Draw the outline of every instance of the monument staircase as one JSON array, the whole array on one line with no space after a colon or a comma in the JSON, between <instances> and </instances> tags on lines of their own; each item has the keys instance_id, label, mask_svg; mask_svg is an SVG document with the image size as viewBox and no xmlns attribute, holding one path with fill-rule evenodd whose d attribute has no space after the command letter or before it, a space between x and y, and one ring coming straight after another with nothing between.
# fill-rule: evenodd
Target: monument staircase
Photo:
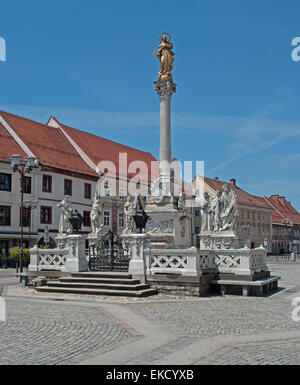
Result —
<instances>
[{"instance_id":1,"label":"monument staircase","mask_svg":"<svg viewBox=\"0 0 300 385\"><path fill-rule=\"evenodd\" d=\"M65 276L55 280L49 280L46 282L46 286L42 286L36 287L37 292L63 293L87 295L119 296L138 297L144 297L157 294L155 289L150 288L148 284L142 284L138 279L133 279L131 274L123 272L83 272L81 273L73 273L69 276Z\"/></svg>"}]
</instances>

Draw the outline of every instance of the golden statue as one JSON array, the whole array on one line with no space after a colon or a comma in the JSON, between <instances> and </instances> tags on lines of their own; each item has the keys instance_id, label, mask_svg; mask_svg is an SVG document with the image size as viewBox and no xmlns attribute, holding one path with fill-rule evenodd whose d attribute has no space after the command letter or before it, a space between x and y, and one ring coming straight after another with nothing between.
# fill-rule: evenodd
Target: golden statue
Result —
<instances>
[{"instance_id":1,"label":"golden statue","mask_svg":"<svg viewBox=\"0 0 300 385\"><path fill-rule=\"evenodd\" d=\"M175 59L172 57L175 55L172 51L173 45L171 41L171 37L170 34L165 32L165 33L161 34L160 39L161 44L159 45L158 50L158 51L154 53L156 54L160 61L160 71L158 74L158 81L171 80L173 80L171 72L173 67L173 63Z\"/></svg>"}]
</instances>

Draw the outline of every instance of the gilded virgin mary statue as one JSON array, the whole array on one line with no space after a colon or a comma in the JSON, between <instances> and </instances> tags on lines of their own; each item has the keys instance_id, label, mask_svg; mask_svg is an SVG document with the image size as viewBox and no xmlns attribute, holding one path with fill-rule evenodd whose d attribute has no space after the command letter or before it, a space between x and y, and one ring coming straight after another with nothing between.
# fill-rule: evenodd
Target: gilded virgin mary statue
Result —
<instances>
[{"instance_id":1,"label":"gilded virgin mary statue","mask_svg":"<svg viewBox=\"0 0 300 385\"><path fill-rule=\"evenodd\" d=\"M171 80L173 80L171 72L173 67L174 57L172 56L176 55L172 51L173 45L171 41L171 38L169 33L163 33L160 37L160 44L158 50L156 54L160 61L160 71L158 74L158 81Z\"/></svg>"}]
</instances>

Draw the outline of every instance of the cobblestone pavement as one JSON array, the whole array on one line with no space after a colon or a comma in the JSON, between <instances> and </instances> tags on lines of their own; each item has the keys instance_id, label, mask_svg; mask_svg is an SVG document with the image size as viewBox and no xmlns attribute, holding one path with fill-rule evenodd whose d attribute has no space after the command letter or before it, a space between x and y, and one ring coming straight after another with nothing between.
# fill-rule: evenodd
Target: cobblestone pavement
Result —
<instances>
[{"instance_id":1,"label":"cobblestone pavement","mask_svg":"<svg viewBox=\"0 0 300 385\"><path fill-rule=\"evenodd\" d=\"M300 365L300 339L295 340L285 341L267 342L256 344L251 343L232 346L226 346L218 350L208 359L201 360L196 364L233 365Z\"/></svg>"},{"instance_id":2,"label":"cobblestone pavement","mask_svg":"<svg viewBox=\"0 0 300 385\"><path fill-rule=\"evenodd\" d=\"M8 311L8 318L6 322L0 322L0 354L2 363L11 364L67 364L80 363L141 364L182 363L205 364L300 364L300 322L292 321L292 297L300 296L300 263L277 263L269 265L272 273L283 276L279 286L285 289L267 297L213 296L198 298L190 297L184 298L162 295L141 299L76 296L61 295L61 302L54 301L58 294L46 296L32 295L28 289L23 291L23 297L16 295L23 289L10 287L6 299Z\"/></svg>"},{"instance_id":3,"label":"cobblestone pavement","mask_svg":"<svg viewBox=\"0 0 300 385\"><path fill-rule=\"evenodd\" d=\"M284 266L276 264L270 266L270 269L275 269L274 273L280 273L283 278L281 284L285 284L290 289L278 294L265 297L256 297L228 296L224 297L216 296L187 299L184 301L171 302L143 303L129 304L132 310L142 315L148 319L166 328L178 336L186 335L201 338L205 337L235 335L250 334L256 334L262 332L293 330L300 329L300 323L293 322L291 315L293 309L290 297L292 293L299 292L300 298L300 264L294 265Z\"/></svg>"},{"instance_id":4,"label":"cobblestone pavement","mask_svg":"<svg viewBox=\"0 0 300 385\"><path fill-rule=\"evenodd\" d=\"M75 363L87 357L96 349L98 354L119 345L123 342L130 341L135 337L129 329L111 319L99 309L84 306L61 303L57 304L26 300L6 299L7 313L7 320L0 323L0 355L2 364L54 364Z\"/></svg>"}]
</instances>

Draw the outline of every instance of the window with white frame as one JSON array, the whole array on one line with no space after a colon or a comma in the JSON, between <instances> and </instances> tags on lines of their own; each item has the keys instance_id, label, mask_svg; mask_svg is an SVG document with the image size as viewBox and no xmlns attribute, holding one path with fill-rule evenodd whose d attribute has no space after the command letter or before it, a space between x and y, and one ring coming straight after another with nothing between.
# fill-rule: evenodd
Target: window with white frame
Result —
<instances>
[{"instance_id":1,"label":"window with white frame","mask_svg":"<svg viewBox=\"0 0 300 385\"><path fill-rule=\"evenodd\" d=\"M124 226L124 213L120 212L119 214L119 218L118 225L119 223L119 228L123 228Z\"/></svg>"},{"instance_id":2,"label":"window with white frame","mask_svg":"<svg viewBox=\"0 0 300 385\"><path fill-rule=\"evenodd\" d=\"M108 226L106 227L110 226L110 212L108 211L104 211L103 214L103 222L104 226Z\"/></svg>"},{"instance_id":3,"label":"window with white frame","mask_svg":"<svg viewBox=\"0 0 300 385\"><path fill-rule=\"evenodd\" d=\"M111 196L111 189L110 185L106 184L105 183L104 190L104 195L107 199L108 198Z\"/></svg>"},{"instance_id":4,"label":"window with white frame","mask_svg":"<svg viewBox=\"0 0 300 385\"><path fill-rule=\"evenodd\" d=\"M123 201L125 201L125 195L126 197L125 190L124 188L120 188L119 191L119 199Z\"/></svg>"}]
</instances>

